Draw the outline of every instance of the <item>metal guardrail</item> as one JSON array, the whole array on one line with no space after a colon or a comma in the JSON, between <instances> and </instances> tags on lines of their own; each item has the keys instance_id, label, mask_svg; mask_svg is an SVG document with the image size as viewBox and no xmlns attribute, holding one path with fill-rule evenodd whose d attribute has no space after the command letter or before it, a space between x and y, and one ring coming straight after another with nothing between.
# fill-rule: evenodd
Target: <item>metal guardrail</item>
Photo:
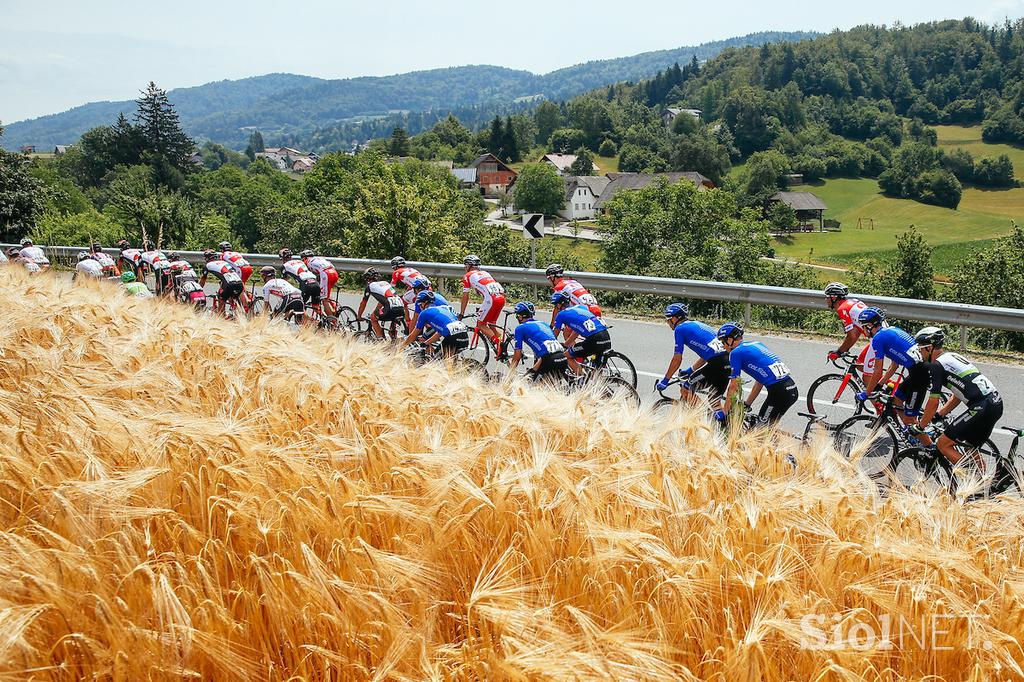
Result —
<instances>
[{"instance_id":1,"label":"metal guardrail","mask_svg":"<svg viewBox=\"0 0 1024 682\"><path fill-rule=\"evenodd\" d=\"M590 272L580 274L588 289L671 296L680 298L745 303L745 320L749 322L751 305L765 305L809 309L827 309L821 291L746 284L663 278ZM966 345L966 327L973 327L1024 332L1024 310L953 303L866 295L858 297L867 303L882 307L894 317L960 326L961 344ZM542 270L535 269L488 266L487 270L503 282L538 285L549 284ZM466 270L462 264L409 262L428 277L461 278ZM366 259L328 258L340 272L359 272L371 266L387 269L391 265L386 261ZM242 254L255 267L282 264L278 255L262 254ZM74 258L84 247L52 246L45 249L54 256L63 259ZM182 256L191 260L202 259L202 252L178 251ZM116 250L107 249L113 256ZM3 244L3 248L15 245Z\"/></svg>"}]
</instances>

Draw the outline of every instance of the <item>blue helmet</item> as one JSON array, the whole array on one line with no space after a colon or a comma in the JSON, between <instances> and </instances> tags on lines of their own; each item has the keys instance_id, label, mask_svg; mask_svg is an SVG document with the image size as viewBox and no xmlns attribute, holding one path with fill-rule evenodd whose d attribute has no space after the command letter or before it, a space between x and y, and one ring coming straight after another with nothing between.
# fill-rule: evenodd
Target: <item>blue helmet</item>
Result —
<instances>
[{"instance_id":1,"label":"blue helmet","mask_svg":"<svg viewBox=\"0 0 1024 682\"><path fill-rule=\"evenodd\" d=\"M664 316L666 319L675 317L678 318L688 318L689 313L688 306L683 303L672 303L665 308L664 312Z\"/></svg>"},{"instance_id":2,"label":"blue helmet","mask_svg":"<svg viewBox=\"0 0 1024 682\"><path fill-rule=\"evenodd\" d=\"M571 298L566 292L562 291L558 291L553 294L551 298L551 304L554 306L565 304L569 304L571 302Z\"/></svg>"},{"instance_id":3,"label":"blue helmet","mask_svg":"<svg viewBox=\"0 0 1024 682\"><path fill-rule=\"evenodd\" d=\"M716 337L720 340L742 337L744 333L744 329L739 323L729 322L721 326L717 332Z\"/></svg>"},{"instance_id":4,"label":"blue helmet","mask_svg":"<svg viewBox=\"0 0 1024 682\"><path fill-rule=\"evenodd\" d=\"M430 283L428 279L424 277L420 277L413 280L411 285L414 291L422 291L430 288Z\"/></svg>"},{"instance_id":5,"label":"blue helmet","mask_svg":"<svg viewBox=\"0 0 1024 682\"><path fill-rule=\"evenodd\" d=\"M535 314L535 307L533 303L526 301L522 301L515 304L514 311L517 316L522 316L533 317Z\"/></svg>"},{"instance_id":6,"label":"blue helmet","mask_svg":"<svg viewBox=\"0 0 1024 682\"><path fill-rule=\"evenodd\" d=\"M869 307L859 313L857 321L862 324L873 325L885 322L886 316L885 311L877 307Z\"/></svg>"},{"instance_id":7,"label":"blue helmet","mask_svg":"<svg viewBox=\"0 0 1024 682\"><path fill-rule=\"evenodd\" d=\"M424 307L429 307L435 303L435 295L433 291L427 290L425 291L421 291L416 297L416 302Z\"/></svg>"}]
</instances>

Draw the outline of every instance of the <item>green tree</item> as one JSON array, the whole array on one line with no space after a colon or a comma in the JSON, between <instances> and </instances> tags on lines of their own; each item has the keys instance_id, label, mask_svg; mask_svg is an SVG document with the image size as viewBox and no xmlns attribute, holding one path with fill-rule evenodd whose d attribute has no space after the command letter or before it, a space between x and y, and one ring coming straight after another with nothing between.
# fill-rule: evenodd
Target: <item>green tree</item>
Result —
<instances>
[{"instance_id":1,"label":"green tree","mask_svg":"<svg viewBox=\"0 0 1024 682\"><path fill-rule=\"evenodd\" d=\"M127 236L124 227L110 218L90 207L88 211L70 214L62 214L55 212L45 212L31 232L31 237L39 243L66 245L85 245L98 241L106 246L113 246L118 240Z\"/></svg>"},{"instance_id":2,"label":"green tree","mask_svg":"<svg viewBox=\"0 0 1024 682\"><path fill-rule=\"evenodd\" d=\"M728 150L706 133L700 132L679 137L674 142L672 148L672 166L674 170L683 171L696 171L709 178L716 186L722 185L731 168L731 164Z\"/></svg>"},{"instance_id":3,"label":"green tree","mask_svg":"<svg viewBox=\"0 0 1024 682\"><path fill-rule=\"evenodd\" d=\"M178 114L169 100L165 91L159 88L151 81L146 89L136 101L137 109L135 116L143 150L154 160L152 164L158 175L157 180L161 185L172 178L165 168L172 168L183 174L187 174L195 170L195 166L187 159L195 150L195 142L185 134L181 127Z\"/></svg>"},{"instance_id":4,"label":"green tree","mask_svg":"<svg viewBox=\"0 0 1024 682\"><path fill-rule=\"evenodd\" d=\"M621 147L619 157L619 171L624 172L663 172L668 171L670 167L667 161L649 149L628 142Z\"/></svg>"},{"instance_id":5,"label":"green tree","mask_svg":"<svg viewBox=\"0 0 1024 682\"><path fill-rule=\"evenodd\" d=\"M44 199L42 193L43 183L31 175L28 169L29 161L25 156L0 149L0 237L5 241L12 241L19 237L33 225L43 209ZM0 135L4 132L0 126Z\"/></svg>"},{"instance_id":6,"label":"green tree","mask_svg":"<svg viewBox=\"0 0 1024 682\"><path fill-rule=\"evenodd\" d=\"M1014 308L1019 308L1021 303L1021 293L1024 289L1024 259L1020 258L1024 250L1024 229L1015 225L1012 234L996 241L990 246L966 257L956 266L950 299L957 302L980 305ZM973 332L975 337L988 344L1020 351L1024 349L1024 334L981 330Z\"/></svg>"},{"instance_id":7,"label":"green tree","mask_svg":"<svg viewBox=\"0 0 1024 682\"><path fill-rule=\"evenodd\" d=\"M773 227L780 231L789 230L797 225L797 216L795 211L788 205L780 201L775 201L770 203L766 211L766 218Z\"/></svg>"},{"instance_id":8,"label":"green tree","mask_svg":"<svg viewBox=\"0 0 1024 682\"><path fill-rule=\"evenodd\" d=\"M735 184L741 201L746 206L762 206L767 199L783 187L783 179L790 169L789 160L780 152L773 150L752 154Z\"/></svg>"},{"instance_id":9,"label":"green tree","mask_svg":"<svg viewBox=\"0 0 1024 682\"><path fill-rule=\"evenodd\" d=\"M973 175L974 183L980 186L1005 188L1014 187L1016 183L1013 164L1008 155L1004 154L997 157L980 159L976 165Z\"/></svg>"},{"instance_id":10,"label":"green tree","mask_svg":"<svg viewBox=\"0 0 1024 682\"><path fill-rule=\"evenodd\" d=\"M910 230L897 238L897 253L886 269L882 279L888 286L890 295L901 297L919 299L933 299L935 294L934 281L934 273L931 261L932 249L912 225Z\"/></svg>"},{"instance_id":11,"label":"green tree","mask_svg":"<svg viewBox=\"0 0 1024 682\"><path fill-rule=\"evenodd\" d=\"M390 142L388 148L388 152L391 156L397 158L409 156L410 144L408 134L404 128L397 126L392 131Z\"/></svg>"},{"instance_id":12,"label":"green tree","mask_svg":"<svg viewBox=\"0 0 1024 682\"><path fill-rule=\"evenodd\" d=\"M575 176L588 176L594 174L594 167L593 158L590 152L584 146L576 151L577 159L570 165L569 174Z\"/></svg>"},{"instance_id":13,"label":"green tree","mask_svg":"<svg viewBox=\"0 0 1024 682\"><path fill-rule=\"evenodd\" d=\"M524 165L520 171L514 186L514 199L516 208L531 213L542 213L546 215L553 215L564 208L565 200L565 186L563 180L551 164L543 163L533 163Z\"/></svg>"},{"instance_id":14,"label":"green tree","mask_svg":"<svg viewBox=\"0 0 1024 682\"><path fill-rule=\"evenodd\" d=\"M249 145L255 153L260 153L265 152L265 145L263 137L259 130L257 128L250 136L249 141Z\"/></svg>"},{"instance_id":15,"label":"green tree","mask_svg":"<svg viewBox=\"0 0 1024 682\"><path fill-rule=\"evenodd\" d=\"M585 137L583 131L577 129L567 128L561 128L556 130L551 134L549 142L550 142L551 151L558 153L572 153L572 151L584 145Z\"/></svg>"},{"instance_id":16,"label":"green tree","mask_svg":"<svg viewBox=\"0 0 1024 682\"><path fill-rule=\"evenodd\" d=\"M541 145L545 145L549 144L552 133L562 125L562 117L558 105L550 101L545 100L535 109L534 114L537 129L536 140L537 144Z\"/></svg>"},{"instance_id":17,"label":"green tree","mask_svg":"<svg viewBox=\"0 0 1024 682\"><path fill-rule=\"evenodd\" d=\"M610 139L605 139L599 147L598 152L601 157L613 157L617 155L618 149L614 141Z\"/></svg>"}]
</instances>

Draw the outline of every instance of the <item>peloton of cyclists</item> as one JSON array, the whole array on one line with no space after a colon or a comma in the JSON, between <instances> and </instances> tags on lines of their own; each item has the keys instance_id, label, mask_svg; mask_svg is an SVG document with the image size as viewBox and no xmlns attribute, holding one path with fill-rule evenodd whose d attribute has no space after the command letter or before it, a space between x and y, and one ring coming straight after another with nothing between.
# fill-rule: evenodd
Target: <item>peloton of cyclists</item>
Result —
<instances>
[{"instance_id":1,"label":"peloton of cyclists","mask_svg":"<svg viewBox=\"0 0 1024 682\"><path fill-rule=\"evenodd\" d=\"M695 391L707 389L716 414L725 412L723 402L730 380L729 354L722 342L718 340L716 330L702 322L689 319L689 309L686 304L679 302L668 305L664 311L665 320L673 330L675 343L673 355L665 375L656 385L656 390L665 391L676 371L681 379L681 399L692 404L696 399ZM680 369L685 348L690 348L697 356L690 368Z\"/></svg>"},{"instance_id":2,"label":"peloton of cyclists","mask_svg":"<svg viewBox=\"0 0 1024 682\"><path fill-rule=\"evenodd\" d=\"M94 242L91 246L91 258L100 264L105 276L110 277L119 277L121 273L116 261L104 252L102 245L98 242Z\"/></svg>"},{"instance_id":3,"label":"peloton of cyclists","mask_svg":"<svg viewBox=\"0 0 1024 682\"><path fill-rule=\"evenodd\" d=\"M136 272L137 278L141 281L145 281L146 272L153 272L155 281L155 290L157 295L170 295L172 286L171 274L167 271L168 260L166 255L158 249L152 240L146 240L143 246L144 250L140 255Z\"/></svg>"},{"instance_id":4,"label":"peloton of cyclists","mask_svg":"<svg viewBox=\"0 0 1024 682\"><path fill-rule=\"evenodd\" d=\"M302 292L296 287L282 278L278 277L276 269L271 266L265 266L259 271L263 282L262 293L266 305L265 312L272 317L284 316L285 320L301 324L305 317L305 307Z\"/></svg>"},{"instance_id":5,"label":"peloton of cyclists","mask_svg":"<svg viewBox=\"0 0 1024 682\"><path fill-rule=\"evenodd\" d=\"M320 305L321 293L317 275L312 272L300 258L296 258L291 250L283 247L278 253L282 262L282 279L294 281L302 294L304 305L316 307Z\"/></svg>"},{"instance_id":6,"label":"peloton of cyclists","mask_svg":"<svg viewBox=\"0 0 1024 682\"><path fill-rule=\"evenodd\" d=\"M421 276L420 278L413 280L411 284L412 290L417 297L414 301L414 304L409 324L411 330L416 324L423 307L418 299L418 295L425 291L431 291L434 295L434 306L445 306L452 307L450 301L439 292L434 291L431 284L427 278Z\"/></svg>"},{"instance_id":7,"label":"peloton of cyclists","mask_svg":"<svg viewBox=\"0 0 1024 682\"><path fill-rule=\"evenodd\" d=\"M240 298L244 288L241 278L234 268L219 257L216 251L208 249L203 252L205 263L204 269L199 281L200 287L205 287L208 276L213 276L220 284L214 304L214 311L226 311L229 303L239 306L241 305Z\"/></svg>"},{"instance_id":8,"label":"peloton of cyclists","mask_svg":"<svg viewBox=\"0 0 1024 682\"><path fill-rule=\"evenodd\" d=\"M416 306L420 309L416 323L400 346L402 351L422 335L427 358L433 354L435 344L440 341L439 351L442 358L452 357L465 350L469 345L468 328L456 315L450 305L439 303L436 293L428 289L419 292L415 299Z\"/></svg>"}]
</instances>

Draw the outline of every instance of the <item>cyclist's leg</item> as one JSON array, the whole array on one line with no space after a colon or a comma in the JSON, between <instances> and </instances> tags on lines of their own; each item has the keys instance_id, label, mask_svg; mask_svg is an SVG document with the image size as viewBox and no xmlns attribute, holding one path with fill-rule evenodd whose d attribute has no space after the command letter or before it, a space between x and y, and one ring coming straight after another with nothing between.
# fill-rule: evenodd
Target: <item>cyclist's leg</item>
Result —
<instances>
[{"instance_id":1,"label":"cyclist's leg","mask_svg":"<svg viewBox=\"0 0 1024 682\"><path fill-rule=\"evenodd\" d=\"M505 300L504 296L497 295L485 298L477 313L478 326L492 341L496 349L500 348L501 343L500 330L497 326L496 322L505 304Z\"/></svg>"},{"instance_id":2,"label":"cyclist's leg","mask_svg":"<svg viewBox=\"0 0 1024 682\"><path fill-rule=\"evenodd\" d=\"M956 449L956 443L963 443L973 447L980 447L990 438L996 424L1003 414L1003 404L998 394L993 394L984 404L966 409L950 422L938 440L937 445L940 452L951 462L955 464L961 459L962 453Z\"/></svg>"},{"instance_id":3,"label":"cyclist's leg","mask_svg":"<svg viewBox=\"0 0 1024 682\"><path fill-rule=\"evenodd\" d=\"M384 335L383 329L379 320L378 313L380 309L380 305L370 315L369 319L374 335L379 339L383 339Z\"/></svg>"},{"instance_id":4,"label":"cyclist's leg","mask_svg":"<svg viewBox=\"0 0 1024 682\"><path fill-rule=\"evenodd\" d=\"M799 399L799 391L793 379L789 377L766 388L767 395L762 405L759 415L767 424L776 424Z\"/></svg>"}]
</instances>

